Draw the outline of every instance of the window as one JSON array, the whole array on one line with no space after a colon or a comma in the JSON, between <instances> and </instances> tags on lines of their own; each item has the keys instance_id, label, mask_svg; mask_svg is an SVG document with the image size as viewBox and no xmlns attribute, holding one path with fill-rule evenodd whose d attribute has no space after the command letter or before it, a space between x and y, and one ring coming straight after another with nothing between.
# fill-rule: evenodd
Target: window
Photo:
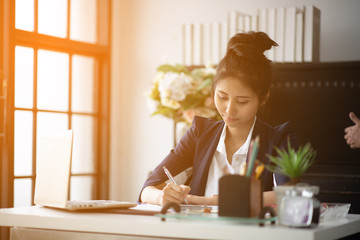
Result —
<instances>
[{"instance_id":1,"label":"window","mask_svg":"<svg viewBox=\"0 0 360 240\"><path fill-rule=\"evenodd\" d=\"M64 129L74 129L74 145L70 186L70 199L107 199L108 176L109 103L110 19L110 0L6 0L3 10L5 22L9 22L8 29L3 30L6 40L1 46L4 50L8 49L5 56L9 63L6 67L4 62L0 62L3 69L7 84L6 113L6 131L2 136L1 143L8 142L5 146L7 154L2 153L3 159L2 165L6 167L7 175L1 177L1 187L7 185L7 199L2 195L2 207L12 207L29 206L33 204L36 170L36 145L37 137L46 132Z\"/></svg>"}]
</instances>

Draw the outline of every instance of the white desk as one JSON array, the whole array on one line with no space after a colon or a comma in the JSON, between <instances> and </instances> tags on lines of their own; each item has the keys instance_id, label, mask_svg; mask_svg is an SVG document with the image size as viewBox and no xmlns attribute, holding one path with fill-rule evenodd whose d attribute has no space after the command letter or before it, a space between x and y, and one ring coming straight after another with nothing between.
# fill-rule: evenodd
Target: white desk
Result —
<instances>
[{"instance_id":1,"label":"white desk","mask_svg":"<svg viewBox=\"0 0 360 240\"><path fill-rule=\"evenodd\" d=\"M345 219L321 224L315 228L289 228L278 225L266 225L262 228L257 225L248 225L198 221L190 221L171 219L167 219L164 223L158 217L152 216L129 215L108 213L74 213L35 206L35 207L0 209L0 226L7 226L22 230L45 231L39 229L56 230L51 232L59 233L64 232L69 240L69 234L74 233L74 239L81 239L75 237L82 234L105 235L110 239L139 239L137 236L152 238L203 239L252 239L250 240L263 239L271 240L288 239L298 240L311 239L317 240L324 239L335 239L356 233L360 231L360 215L350 215Z\"/></svg>"}]
</instances>

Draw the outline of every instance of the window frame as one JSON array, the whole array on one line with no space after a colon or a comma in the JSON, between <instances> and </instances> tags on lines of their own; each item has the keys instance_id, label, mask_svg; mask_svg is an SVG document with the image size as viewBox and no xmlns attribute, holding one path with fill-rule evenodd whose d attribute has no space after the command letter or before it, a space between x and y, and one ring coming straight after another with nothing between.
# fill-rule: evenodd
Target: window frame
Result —
<instances>
[{"instance_id":1,"label":"window frame","mask_svg":"<svg viewBox=\"0 0 360 240\"><path fill-rule=\"evenodd\" d=\"M76 41L70 39L70 0L67 0L67 38L60 38L37 33L37 18L38 0L34 0L34 32L31 32L15 29L15 1L11 0L2 0L0 10L3 17L0 21L1 38L0 43L4 54L0 62L0 70L4 68L4 77L7 81L6 96L6 118L4 118L5 129L5 134L1 139L1 165L2 169L0 182L1 186L0 198L1 208L13 206L14 180L21 178L32 178L32 205L33 203L36 172L36 114L42 110L37 109L36 102L37 62L34 61L34 107L30 109L15 108L15 46L30 47L34 49L34 60L37 58L37 50L41 49L53 51L57 51L69 54L69 75L70 83L69 90L71 90L71 60L73 54L95 57L96 63L95 79L97 79L95 98L97 97L94 130L95 148L95 181L94 198L99 199L108 199L109 195L109 163L110 119L110 71L111 49L111 0L97 0L97 43L94 44ZM32 176L14 176L14 118L15 110L24 110L33 112L33 145ZM71 127L71 108L68 109L69 123ZM72 174L72 176L81 176L84 174ZM71 98L71 91L69 91L69 101Z\"/></svg>"}]
</instances>

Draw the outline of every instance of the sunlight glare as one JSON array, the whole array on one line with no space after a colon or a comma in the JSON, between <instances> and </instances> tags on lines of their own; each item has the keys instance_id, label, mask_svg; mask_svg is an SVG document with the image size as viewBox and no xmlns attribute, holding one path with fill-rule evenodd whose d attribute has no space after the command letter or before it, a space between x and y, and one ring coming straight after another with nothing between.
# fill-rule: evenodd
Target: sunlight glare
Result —
<instances>
[{"instance_id":1,"label":"sunlight glare","mask_svg":"<svg viewBox=\"0 0 360 240\"><path fill-rule=\"evenodd\" d=\"M97 0L71 0L70 29L70 39L80 41L92 43L96 43L97 17L96 9L97 5Z\"/></svg>"},{"instance_id":2,"label":"sunlight glare","mask_svg":"<svg viewBox=\"0 0 360 240\"><path fill-rule=\"evenodd\" d=\"M18 29L28 31L34 31L34 0L16 0L15 5L15 28Z\"/></svg>"},{"instance_id":3,"label":"sunlight glare","mask_svg":"<svg viewBox=\"0 0 360 240\"><path fill-rule=\"evenodd\" d=\"M38 31L39 33L53 36L58 37L65 38L67 33L67 0L38 0Z\"/></svg>"},{"instance_id":4,"label":"sunlight glare","mask_svg":"<svg viewBox=\"0 0 360 240\"><path fill-rule=\"evenodd\" d=\"M28 176L32 174L32 153L33 123L33 113L29 111L25 111L15 110L14 131L14 176Z\"/></svg>"},{"instance_id":5,"label":"sunlight glare","mask_svg":"<svg viewBox=\"0 0 360 240\"><path fill-rule=\"evenodd\" d=\"M34 52L33 48L22 47L17 45L15 48L15 107L22 108L33 108L33 70Z\"/></svg>"},{"instance_id":6,"label":"sunlight glare","mask_svg":"<svg viewBox=\"0 0 360 240\"><path fill-rule=\"evenodd\" d=\"M69 55L65 53L55 52L51 51L39 50L38 53L38 100L37 104L39 109L53 110L66 111L68 110L69 78Z\"/></svg>"}]
</instances>

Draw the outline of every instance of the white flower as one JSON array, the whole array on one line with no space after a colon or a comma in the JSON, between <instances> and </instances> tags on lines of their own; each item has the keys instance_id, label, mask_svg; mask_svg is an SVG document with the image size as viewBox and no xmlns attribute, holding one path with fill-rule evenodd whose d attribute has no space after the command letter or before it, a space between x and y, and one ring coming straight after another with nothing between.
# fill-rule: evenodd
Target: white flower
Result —
<instances>
[{"instance_id":1,"label":"white flower","mask_svg":"<svg viewBox=\"0 0 360 240\"><path fill-rule=\"evenodd\" d=\"M160 93L161 100L165 99L169 100L180 101L184 100L187 95L191 89L192 83L192 78L187 75L183 74L185 73L179 73L169 72L165 74L163 78L159 79L159 84L158 88Z\"/></svg>"},{"instance_id":2,"label":"white flower","mask_svg":"<svg viewBox=\"0 0 360 240\"><path fill-rule=\"evenodd\" d=\"M155 77L153 78L151 91L146 92L148 108L155 114L161 114L167 117L172 117L176 121L182 121L190 125L195 115L213 118L217 117L217 113L211 95L211 81L217 70L212 65L208 64L204 67L192 69L193 70L186 68L186 66L179 65L171 66L173 65L164 64L159 67ZM186 110L185 111L182 107L183 105ZM187 102L184 104L185 98Z\"/></svg>"}]
</instances>

